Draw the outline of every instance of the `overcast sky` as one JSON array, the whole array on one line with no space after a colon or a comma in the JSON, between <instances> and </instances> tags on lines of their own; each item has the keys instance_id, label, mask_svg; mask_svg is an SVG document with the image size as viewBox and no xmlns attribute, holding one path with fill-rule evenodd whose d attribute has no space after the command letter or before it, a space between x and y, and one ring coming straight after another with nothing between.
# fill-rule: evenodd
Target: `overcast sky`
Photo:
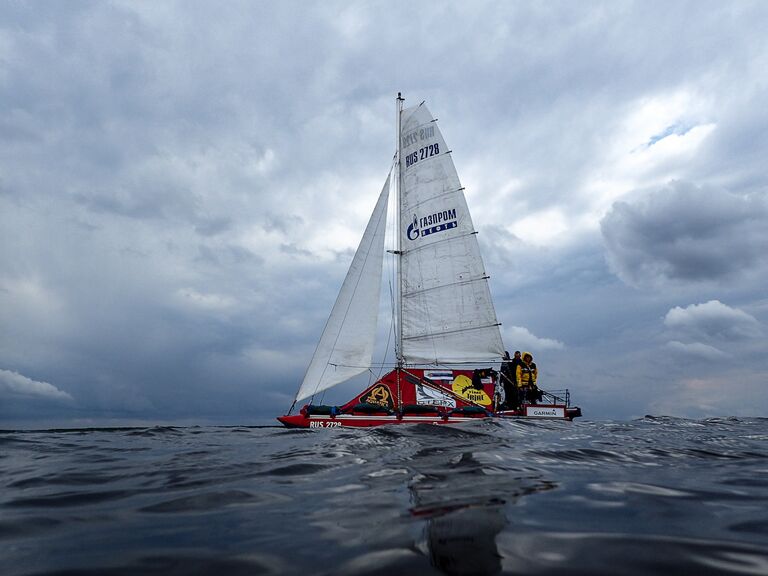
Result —
<instances>
[{"instance_id":1,"label":"overcast sky","mask_svg":"<svg viewBox=\"0 0 768 576\"><path fill-rule=\"evenodd\" d=\"M395 146L395 95L402 90L407 106L426 100L450 146L478 232L506 347L534 352L543 388L569 388L588 419L625 419L651 414L699 418L709 416L768 416L768 3L764 2L266 2L130 2L2 2L0 15L0 428L160 423L266 423L289 407L388 171ZM345 402L352 393L343 388L331 401Z\"/></svg>"}]
</instances>

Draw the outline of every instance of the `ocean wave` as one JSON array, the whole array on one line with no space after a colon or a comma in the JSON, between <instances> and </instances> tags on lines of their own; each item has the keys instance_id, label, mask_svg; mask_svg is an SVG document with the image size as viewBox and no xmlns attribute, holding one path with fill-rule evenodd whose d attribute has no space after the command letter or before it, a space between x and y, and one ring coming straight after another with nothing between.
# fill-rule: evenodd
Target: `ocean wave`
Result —
<instances>
[{"instance_id":1,"label":"ocean wave","mask_svg":"<svg viewBox=\"0 0 768 576\"><path fill-rule=\"evenodd\" d=\"M5 576L92 574L387 574L395 572L433 574L766 574L768 541L768 419L683 419L648 415L630 422L538 422L522 420L483 420L456 426L417 425L345 430L293 430L252 427L184 427L116 428L0 433L0 511L0 530Z\"/></svg>"}]
</instances>

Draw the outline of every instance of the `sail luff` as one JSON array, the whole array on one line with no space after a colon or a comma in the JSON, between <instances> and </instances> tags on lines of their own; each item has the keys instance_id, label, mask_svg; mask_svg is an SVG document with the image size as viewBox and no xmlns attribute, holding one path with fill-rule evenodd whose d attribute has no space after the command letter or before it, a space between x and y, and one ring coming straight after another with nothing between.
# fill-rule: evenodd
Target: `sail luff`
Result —
<instances>
[{"instance_id":1,"label":"sail luff","mask_svg":"<svg viewBox=\"0 0 768 576\"><path fill-rule=\"evenodd\" d=\"M378 316L387 210L391 172L385 183L346 276L301 385L294 401L299 401L332 387L368 370L372 360Z\"/></svg>"},{"instance_id":2,"label":"sail luff","mask_svg":"<svg viewBox=\"0 0 768 576\"><path fill-rule=\"evenodd\" d=\"M402 310L402 296L403 292L402 275L402 257L401 210L402 178L402 140L401 136L402 116L404 100L399 92L398 94L397 101L397 121L396 128L397 150L396 171L397 169L396 202L395 201L396 211L395 217L396 225L396 243L395 250L397 283L396 310L396 338L395 349L396 363L399 369L403 364L403 350L402 346L403 338L402 321L403 317Z\"/></svg>"}]
</instances>

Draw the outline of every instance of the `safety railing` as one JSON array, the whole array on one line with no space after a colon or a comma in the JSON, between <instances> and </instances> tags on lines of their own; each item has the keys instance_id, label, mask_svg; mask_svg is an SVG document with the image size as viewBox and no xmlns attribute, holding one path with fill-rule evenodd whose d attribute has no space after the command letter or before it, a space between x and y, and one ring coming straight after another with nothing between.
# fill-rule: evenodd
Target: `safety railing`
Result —
<instances>
[{"instance_id":1,"label":"safety railing","mask_svg":"<svg viewBox=\"0 0 768 576\"><path fill-rule=\"evenodd\" d=\"M567 406L570 406L570 393L568 389L563 389L559 390L540 390L542 393L542 398L541 403L564 404Z\"/></svg>"}]
</instances>

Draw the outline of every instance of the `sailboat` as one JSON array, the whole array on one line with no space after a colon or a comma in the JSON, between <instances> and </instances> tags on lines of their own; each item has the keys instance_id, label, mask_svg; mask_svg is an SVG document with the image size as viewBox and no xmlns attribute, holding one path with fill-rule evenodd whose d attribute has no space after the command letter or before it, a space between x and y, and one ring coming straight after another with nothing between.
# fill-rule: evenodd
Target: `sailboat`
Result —
<instances>
[{"instance_id":1,"label":"sailboat","mask_svg":"<svg viewBox=\"0 0 768 576\"><path fill-rule=\"evenodd\" d=\"M570 419L581 415L580 408L571 406L569 391L542 392L541 398L507 409L500 401L499 372L494 368L502 361L504 347L476 235L462 187L449 150L434 118L424 103L406 109L400 93L396 101L397 149L391 168L320 339L288 414L277 418L286 427L314 428L359 427L412 423L450 424L492 417L516 417ZM314 399L332 387L372 370L384 257L388 252L394 260L393 299L395 344L393 369L374 381L348 402L338 406L313 403ZM390 191L394 191L394 250L384 250ZM294 413L295 405L309 398L313 400Z\"/></svg>"}]
</instances>

